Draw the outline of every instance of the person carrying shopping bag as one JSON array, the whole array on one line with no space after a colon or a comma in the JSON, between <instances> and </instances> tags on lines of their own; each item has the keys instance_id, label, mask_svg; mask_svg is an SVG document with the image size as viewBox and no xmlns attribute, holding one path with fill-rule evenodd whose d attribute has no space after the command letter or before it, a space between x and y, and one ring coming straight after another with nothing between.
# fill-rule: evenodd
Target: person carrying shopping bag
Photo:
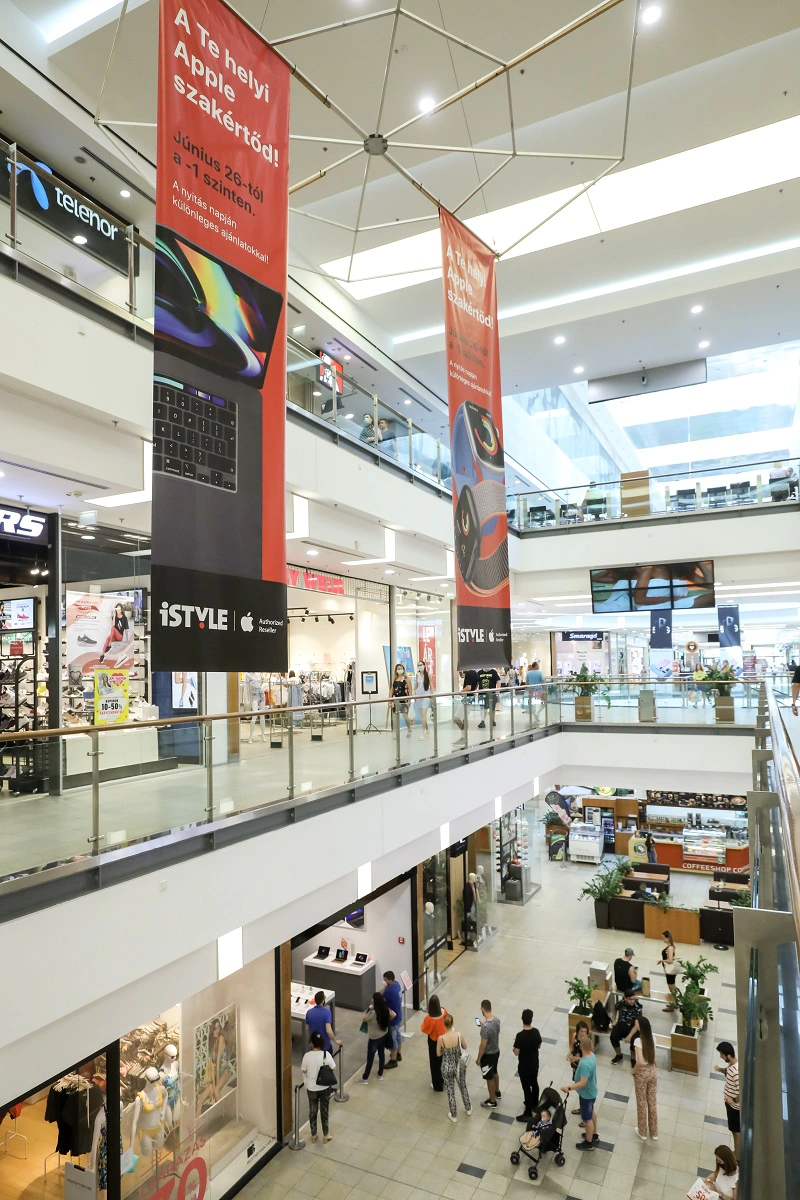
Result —
<instances>
[{"instance_id":1,"label":"person carrying shopping bag","mask_svg":"<svg viewBox=\"0 0 800 1200\"><path fill-rule=\"evenodd\" d=\"M642 1016L639 1020L639 1037L634 1046L635 1054L635 1063L633 1069L637 1110L637 1135L643 1141L647 1140L648 1134L653 1141L658 1141L657 1092L657 1074L655 1062L655 1048L650 1020Z\"/></svg>"},{"instance_id":2,"label":"person carrying shopping bag","mask_svg":"<svg viewBox=\"0 0 800 1200\"><path fill-rule=\"evenodd\" d=\"M318 1112L321 1121L324 1144L333 1140L329 1133L329 1107L331 1095L336 1082L334 1073L335 1063L331 1054L324 1049L324 1042L322 1034L316 1032L311 1035L311 1048L303 1057L301 1067L308 1096L309 1110L309 1119L312 1143L317 1142L317 1124Z\"/></svg>"},{"instance_id":3,"label":"person carrying shopping bag","mask_svg":"<svg viewBox=\"0 0 800 1200\"><path fill-rule=\"evenodd\" d=\"M438 1038L437 1052L442 1064L442 1075L448 1099L448 1118L455 1124L457 1120L455 1090L457 1082L466 1115L471 1116L473 1111L466 1080L466 1069L469 1057L466 1051L466 1043L462 1034L453 1029L453 1014L447 1013L443 1018L446 1031Z\"/></svg>"}]
</instances>

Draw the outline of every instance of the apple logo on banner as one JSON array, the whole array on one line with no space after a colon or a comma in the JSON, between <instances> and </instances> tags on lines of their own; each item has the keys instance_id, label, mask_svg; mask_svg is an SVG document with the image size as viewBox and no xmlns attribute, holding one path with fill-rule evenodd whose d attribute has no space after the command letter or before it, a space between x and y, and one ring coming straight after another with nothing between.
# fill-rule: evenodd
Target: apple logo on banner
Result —
<instances>
[{"instance_id":1,"label":"apple logo on banner","mask_svg":"<svg viewBox=\"0 0 800 1200\"><path fill-rule=\"evenodd\" d=\"M254 627L254 623L252 615L249 613L240 618L240 627L243 632L252 632Z\"/></svg>"}]
</instances>

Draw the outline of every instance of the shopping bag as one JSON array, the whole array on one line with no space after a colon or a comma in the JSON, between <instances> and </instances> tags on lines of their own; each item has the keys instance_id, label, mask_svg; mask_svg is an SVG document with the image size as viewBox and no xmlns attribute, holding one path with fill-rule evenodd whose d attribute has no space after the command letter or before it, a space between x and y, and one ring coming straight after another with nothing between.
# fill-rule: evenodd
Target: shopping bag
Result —
<instances>
[{"instance_id":1,"label":"shopping bag","mask_svg":"<svg viewBox=\"0 0 800 1200\"><path fill-rule=\"evenodd\" d=\"M698 1178L692 1186L687 1194L688 1200L713 1200L717 1194L707 1185L703 1179Z\"/></svg>"},{"instance_id":2,"label":"shopping bag","mask_svg":"<svg viewBox=\"0 0 800 1200\"><path fill-rule=\"evenodd\" d=\"M360 1025L359 1032L366 1034L369 1032L369 1026L367 1021L363 1020Z\"/></svg>"}]
</instances>

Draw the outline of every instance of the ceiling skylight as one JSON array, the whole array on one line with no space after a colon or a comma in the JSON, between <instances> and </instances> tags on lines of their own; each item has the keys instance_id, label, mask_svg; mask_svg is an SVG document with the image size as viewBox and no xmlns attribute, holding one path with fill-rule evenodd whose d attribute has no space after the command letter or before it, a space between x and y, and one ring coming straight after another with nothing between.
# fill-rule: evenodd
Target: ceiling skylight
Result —
<instances>
[{"instance_id":1,"label":"ceiling skylight","mask_svg":"<svg viewBox=\"0 0 800 1200\"><path fill-rule=\"evenodd\" d=\"M763 188L800 176L800 117L795 117L611 174L580 196L586 182L470 219L465 223L482 239L501 252L518 238L522 239L507 257L516 257ZM436 229L355 254L349 283L343 285L359 300L397 290L441 276L440 234ZM349 256L321 264L325 272L344 279L350 265ZM548 217L573 197L572 202L547 221ZM544 220L541 228L526 237L525 233Z\"/></svg>"}]
</instances>

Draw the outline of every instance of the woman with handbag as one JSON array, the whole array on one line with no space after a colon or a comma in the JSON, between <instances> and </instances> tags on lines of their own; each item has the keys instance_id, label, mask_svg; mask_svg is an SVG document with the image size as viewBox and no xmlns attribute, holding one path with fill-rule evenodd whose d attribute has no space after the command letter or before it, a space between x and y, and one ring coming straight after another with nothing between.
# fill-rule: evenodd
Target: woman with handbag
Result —
<instances>
[{"instance_id":1,"label":"woman with handbag","mask_svg":"<svg viewBox=\"0 0 800 1200\"><path fill-rule=\"evenodd\" d=\"M311 1035L311 1049L303 1057L301 1066L309 1103L309 1119L312 1143L317 1142L317 1121L318 1111L320 1116L324 1143L330 1142L332 1138L329 1134L329 1106L331 1093L337 1082L334 1070L335 1065L332 1055L324 1049L324 1040L320 1033L316 1032Z\"/></svg>"},{"instance_id":2,"label":"woman with handbag","mask_svg":"<svg viewBox=\"0 0 800 1200\"><path fill-rule=\"evenodd\" d=\"M442 1075L448 1098L448 1118L455 1124L457 1120L456 1111L455 1086L457 1081L466 1114L472 1116L472 1105L466 1081L466 1068L469 1060L463 1035L453 1029L453 1015L448 1013L443 1017L445 1032L438 1038L437 1053L442 1061Z\"/></svg>"},{"instance_id":3,"label":"woman with handbag","mask_svg":"<svg viewBox=\"0 0 800 1200\"><path fill-rule=\"evenodd\" d=\"M378 1079L382 1080L384 1076L386 1041L390 1023L396 1015L389 1007L382 993L376 992L373 996L372 1003L365 1013L360 1028L368 1037L367 1058L365 1070L360 1083L367 1085L376 1053L378 1057Z\"/></svg>"},{"instance_id":4,"label":"woman with handbag","mask_svg":"<svg viewBox=\"0 0 800 1200\"><path fill-rule=\"evenodd\" d=\"M395 668L394 676L392 682L391 693L393 701L394 719L399 722L405 720L407 736L411 737L411 728L409 718L409 703L411 695L411 688L403 665L399 662Z\"/></svg>"}]
</instances>

